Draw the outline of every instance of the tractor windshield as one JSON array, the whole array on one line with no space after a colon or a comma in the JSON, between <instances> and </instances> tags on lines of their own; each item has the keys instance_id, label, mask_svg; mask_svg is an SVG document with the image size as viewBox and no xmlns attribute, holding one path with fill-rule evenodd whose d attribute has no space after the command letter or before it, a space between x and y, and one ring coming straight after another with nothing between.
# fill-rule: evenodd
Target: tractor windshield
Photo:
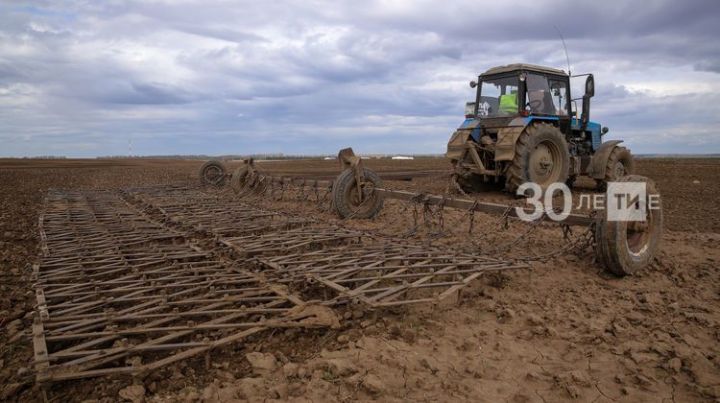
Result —
<instances>
[{"instance_id":1,"label":"tractor windshield","mask_svg":"<svg viewBox=\"0 0 720 403\"><path fill-rule=\"evenodd\" d=\"M503 77L501 78L483 78L480 87L480 94L478 106L478 116L482 118L485 117L492 117L516 115L519 111L518 102L518 77Z\"/></svg>"},{"instance_id":2,"label":"tractor windshield","mask_svg":"<svg viewBox=\"0 0 720 403\"><path fill-rule=\"evenodd\" d=\"M526 87L527 91L526 98L527 102L526 109L535 114L556 115L567 115L566 107L567 93L567 86L564 81L556 79L548 78L543 75L530 73L526 77Z\"/></svg>"}]
</instances>

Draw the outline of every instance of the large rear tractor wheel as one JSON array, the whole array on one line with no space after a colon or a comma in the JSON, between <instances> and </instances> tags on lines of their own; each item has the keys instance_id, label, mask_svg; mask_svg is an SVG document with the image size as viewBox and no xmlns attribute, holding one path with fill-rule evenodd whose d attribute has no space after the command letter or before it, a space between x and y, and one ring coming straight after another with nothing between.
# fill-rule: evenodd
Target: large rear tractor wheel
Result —
<instances>
[{"instance_id":1,"label":"large rear tractor wheel","mask_svg":"<svg viewBox=\"0 0 720 403\"><path fill-rule=\"evenodd\" d=\"M371 218L377 215L382 208L384 199L373 190L382 185L382 181L376 173L369 169L363 168L364 181L358 190L354 169L350 168L343 171L336 179L333 184L332 191L333 204L336 211L341 218L358 218L362 219Z\"/></svg>"},{"instance_id":2,"label":"large rear tractor wheel","mask_svg":"<svg viewBox=\"0 0 720 403\"><path fill-rule=\"evenodd\" d=\"M606 165L605 174L603 179L597 181L597 189L604 192L607 188L607 183L615 181L624 176L631 175L634 173L634 160L629 150L624 147L615 147L609 156Z\"/></svg>"},{"instance_id":3,"label":"large rear tractor wheel","mask_svg":"<svg viewBox=\"0 0 720 403\"><path fill-rule=\"evenodd\" d=\"M570 160L567 143L563 134L557 127L547 123L537 123L526 128L517 141L515 148L515 155L506 175L506 190L515 192L519 186L526 182L533 182L538 184L544 192L553 182L565 183L568 179Z\"/></svg>"},{"instance_id":4,"label":"large rear tractor wheel","mask_svg":"<svg viewBox=\"0 0 720 403\"><path fill-rule=\"evenodd\" d=\"M201 184L206 185L219 187L224 185L226 177L226 170L224 166L220 161L216 160L210 160L203 164L200 169L199 173L200 179Z\"/></svg>"},{"instance_id":5,"label":"large rear tractor wheel","mask_svg":"<svg viewBox=\"0 0 720 403\"><path fill-rule=\"evenodd\" d=\"M614 221L608 220L607 211L600 211L597 218L595 236L596 245L595 249L598 260L611 272L619 276L632 275L640 269L648 266L656 255L659 249L662 235L663 221L662 205L658 196L657 206L651 206L646 198L646 216L644 221ZM637 175L630 175L617 178L616 182L646 182L646 195L660 195L653 181L645 177Z\"/></svg>"}]
</instances>

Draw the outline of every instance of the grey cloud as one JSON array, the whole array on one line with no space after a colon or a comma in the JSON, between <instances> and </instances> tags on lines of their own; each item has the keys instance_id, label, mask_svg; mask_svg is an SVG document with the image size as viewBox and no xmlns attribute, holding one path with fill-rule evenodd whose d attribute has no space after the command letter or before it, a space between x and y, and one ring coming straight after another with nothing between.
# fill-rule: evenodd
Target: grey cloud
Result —
<instances>
[{"instance_id":1,"label":"grey cloud","mask_svg":"<svg viewBox=\"0 0 720 403\"><path fill-rule=\"evenodd\" d=\"M209 37L237 43L258 42L268 42L263 36L225 27L213 27L201 26L185 23L172 25L173 29L201 36Z\"/></svg>"},{"instance_id":2,"label":"grey cloud","mask_svg":"<svg viewBox=\"0 0 720 403\"><path fill-rule=\"evenodd\" d=\"M178 104L185 103L189 101L182 93L176 89L160 84L138 83L122 83L119 87L111 88L106 88L106 93L99 93L94 99L100 102L143 105L150 104Z\"/></svg>"},{"instance_id":3,"label":"grey cloud","mask_svg":"<svg viewBox=\"0 0 720 403\"><path fill-rule=\"evenodd\" d=\"M163 1L91 2L46 0L23 5L0 5L0 88L12 88L12 95L0 97L0 140L13 139L0 153L10 155L60 153L87 155L122 153L129 137L135 138L137 152L149 154L174 153L226 153L235 146L239 152L329 152L347 144L371 152L443 152L445 140L462 118L462 104L473 96L466 82L490 66L521 61L565 67L565 57L553 24L560 27L568 43L574 71L595 72L598 88L592 116L613 129L613 135L629 137L635 151L654 150L678 143L677 135L693 125L718 126L717 100L695 87L682 96L639 91L644 79L673 88L686 79L707 79L700 75L720 72L720 48L716 20L720 7L717 1L577 2L570 4L554 0L523 4L418 1L403 9L403 3L289 1L285 3L205 1L175 3ZM709 152L720 150L720 139L707 135ZM645 134L654 131L665 133L660 139Z\"/></svg>"},{"instance_id":4,"label":"grey cloud","mask_svg":"<svg viewBox=\"0 0 720 403\"><path fill-rule=\"evenodd\" d=\"M694 68L699 71L705 71L709 72L720 73L720 57L719 55L718 60L708 61L703 61L698 63L694 65Z\"/></svg>"}]
</instances>

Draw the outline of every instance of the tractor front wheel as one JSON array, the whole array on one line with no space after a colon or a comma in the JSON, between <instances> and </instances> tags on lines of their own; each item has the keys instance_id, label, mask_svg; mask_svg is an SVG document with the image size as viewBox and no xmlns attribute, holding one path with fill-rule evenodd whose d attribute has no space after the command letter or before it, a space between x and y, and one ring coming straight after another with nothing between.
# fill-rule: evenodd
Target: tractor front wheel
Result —
<instances>
[{"instance_id":1,"label":"tractor front wheel","mask_svg":"<svg viewBox=\"0 0 720 403\"><path fill-rule=\"evenodd\" d=\"M597 181L598 190L605 191L607 187L607 183L616 181L620 178L627 175L632 175L634 172L634 160L629 150L624 147L615 147L610 154L607 161L605 171L604 178Z\"/></svg>"},{"instance_id":2,"label":"tractor front wheel","mask_svg":"<svg viewBox=\"0 0 720 403\"><path fill-rule=\"evenodd\" d=\"M526 182L536 182L544 192L551 184L556 182L565 183L568 179L570 160L567 143L563 134L557 127L547 123L538 123L526 128L517 140L514 158L506 176L506 190L515 192L519 186Z\"/></svg>"}]
</instances>

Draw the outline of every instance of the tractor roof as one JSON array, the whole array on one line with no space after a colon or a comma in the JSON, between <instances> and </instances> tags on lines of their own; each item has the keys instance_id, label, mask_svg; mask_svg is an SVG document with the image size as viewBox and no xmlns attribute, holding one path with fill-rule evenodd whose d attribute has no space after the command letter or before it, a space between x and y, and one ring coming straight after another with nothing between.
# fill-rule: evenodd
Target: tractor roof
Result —
<instances>
[{"instance_id":1,"label":"tractor roof","mask_svg":"<svg viewBox=\"0 0 720 403\"><path fill-rule=\"evenodd\" d=\"M530 64L518 63L495 67L489 69L485 72L481 74L482 76L494 74L511 72L523 70L543 73L550 74L567 76L567 73L562 70L553 68Z\"/></svg>"}]
</instances>

